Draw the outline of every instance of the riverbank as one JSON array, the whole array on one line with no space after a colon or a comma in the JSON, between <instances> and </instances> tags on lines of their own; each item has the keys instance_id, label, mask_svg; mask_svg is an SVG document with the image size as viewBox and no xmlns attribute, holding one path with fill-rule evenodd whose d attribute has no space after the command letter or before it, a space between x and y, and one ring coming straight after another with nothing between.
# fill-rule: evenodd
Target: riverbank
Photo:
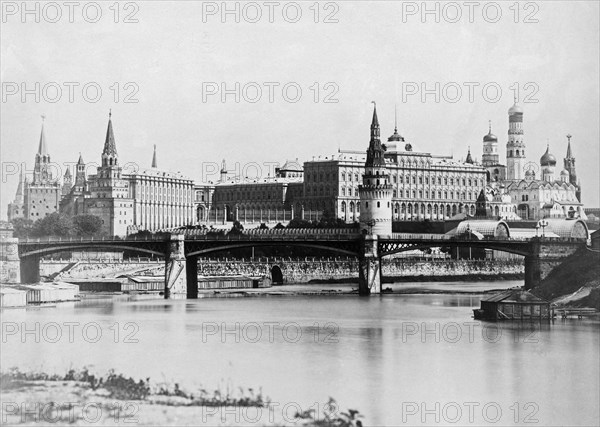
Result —
<instances>
[{"instance_id":1,"label":"riverbank","mask_svg":"<svg viewBox=\"0 0 600 427\"><path fill-rule=\"evenodd\" d=\"M566 258L561 265L549 273L547 277L540 282L541 283L531 291L536 295L544 299L551 300L561 307L590 307L600 311L600 253L585 248Z\"/></svg>"},{"instance_id":2,"label":"riverbank","mask_svg":"<svg viewBox=\"0 0 600 427\"><path fill-rule=\"evenodd\" d=\"M523 273L500 273L496 274L490 275L477 274L465 275L427 276L423 275L403 276L382 276L382 283L394 283L417 282L443 282L466 281L473 281L473 282L486 280L497 281L522 280L525 278ZM347 277L345 278L317 279L313 279L308 282L310 284L324 284L347 283L354 283L358 284L358 277Z\"/></svg>"},{"instance_id":3,"label":"riverbank","mask_svg":"<svg viewBox=\"0 0 600 427\"><path fill-rule=\"evenodd\" d=\"M321 414L308 411L281 411L280 405L252 388L233 390L215 390L211 392L202 389L191 392L180 388L179 384L151 383L150 379L136 380L111 371L105 376L97 376L84 369L80 373L70 369L65 375L53 375L39 372L25 373L15 368L0 374L0 395L2 399L2 424L37 425L64 425L83 426L92 423L96 425L134 424L145 425L199 425L224 426L241 425L274 426L297 425L309 426L328 425L342 427L356 427L360 425L357 421L360 416L358 411L340 412L336 411L325 411ZM336 408L336 402L331 398L328 405Z\"/></svg>"}]
</instances>

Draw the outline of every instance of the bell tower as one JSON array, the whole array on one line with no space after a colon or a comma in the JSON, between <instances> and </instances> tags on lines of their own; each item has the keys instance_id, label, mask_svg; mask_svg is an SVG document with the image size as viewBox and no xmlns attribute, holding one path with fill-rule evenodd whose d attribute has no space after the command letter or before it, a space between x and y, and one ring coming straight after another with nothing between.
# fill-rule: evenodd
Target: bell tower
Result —
<instances>
[{"instance_id":1,"label":"bell tower","mask_svg":"<svg viewBox=\"0 0 600 427\"><path fill-rule=\"evenodd\" d=\"M519 180L524 179L525 175L524 167L526 162L523 123L523 109L517 104L517 100L515 96L515 104L508 110L509 118L509 124L507 148L507 180Z\"/></svg>"}]
</instances>

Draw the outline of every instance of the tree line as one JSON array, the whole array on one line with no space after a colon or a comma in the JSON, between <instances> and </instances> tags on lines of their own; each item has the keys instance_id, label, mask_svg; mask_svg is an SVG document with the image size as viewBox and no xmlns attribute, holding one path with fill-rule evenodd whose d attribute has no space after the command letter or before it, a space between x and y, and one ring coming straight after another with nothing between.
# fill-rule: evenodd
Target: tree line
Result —
<instances>
[{"instance_id":1,"label":"tree line","mask_svg":"<svg viewBox=\"0 0 600 427\"><path fill-rule=\"evenodd\" d=\"M56 212L34 221L26 218L16 218L11 221L13 228L13 236L19 238L63 237L98 237L103 235L102 230L102 220L98 216L86 214L70 216Z\"/></svg>"}]
</instances>

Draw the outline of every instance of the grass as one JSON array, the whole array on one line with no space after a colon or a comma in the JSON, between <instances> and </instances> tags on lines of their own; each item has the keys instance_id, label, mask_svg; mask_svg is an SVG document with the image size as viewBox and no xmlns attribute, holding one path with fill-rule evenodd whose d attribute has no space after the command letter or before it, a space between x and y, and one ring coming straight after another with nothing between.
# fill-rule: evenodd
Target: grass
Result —
<instances>
[{"instance_id":1,"label":"grass","mask_svg":"<svg viewBox=\"0 0 600 427\"><path fill-rule=\"evenodd\" d=\"M62 375L39 372L23 372L16 368L12 368L7 371L0 373L0 390L4 392L12 390L22 390L32 386L34 382L78 382L93 390L107 390L109 398L126 401L137 400L150 403L174 406L236 407L268 407L271 402L269 398L263 396L262 390L247 389L239 388L235 394L228 386L224 392L220 390L208 391L202 388L194 393L183 390L178 383L169 384L164 382L157 385L152 385L149 378L139 380L116 373L112 369L104 376L93 375L86 367L79 371L71 369ZM317 413L312 409L295 414L299 425L321 427L362 427L361 416L358 410L351 409L346 412L338 412L339 406L333 398L329 398L328 404L324 406L322 415ZM155 396L180 398L163 402L148 398Z\"/></svg>"},{"instance_id":2,"label":"grass","mask_svg":"<svg viewBox=\"0 0 600 427\"><path fill-rule=\"evenodd\" d=\"M51 374L36 372L23 372L16 368L12 368L7 371L0 373L0 389L4 391L21 389L30 385L35 381L74 382L83 383L93 390L103 389L109 392L109 397L120 400L145 400L150 396L180 397L188 400L188 406L227 406L262 407L268 404L268 398L264 397L261 390L257 393L251 388L246 389L240 388L236 395L229 389L224 392L217 390L210 392L202 388L195 393L187 392L181 389L178 383L171 385L164 383L158 386L152 386L149 378L137 381L133 378L118 374L111 370L104 376L97 376L93 374L86 368L79 371L71 369L64 375Z\"/></svg>"}]
</instances>

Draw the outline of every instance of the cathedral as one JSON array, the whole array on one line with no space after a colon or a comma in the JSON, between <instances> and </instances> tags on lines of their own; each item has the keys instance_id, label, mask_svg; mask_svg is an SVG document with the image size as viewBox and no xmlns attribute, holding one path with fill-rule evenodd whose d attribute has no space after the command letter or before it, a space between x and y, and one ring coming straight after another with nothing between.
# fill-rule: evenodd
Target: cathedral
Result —
<instances>
[{"instance_id":1,"label":"cathedral","mask_svg":"<svg viewBox=\"0 0 600 427\"><path fill-rule=\"evenodd\" d=\"M506 146L506 165L501 165L498 150L498 138L492 134L490 121L489 132L483 138L483 149L482 164L487 172L487 185L478 198L478 214L510 219L538 220L544 218L587 218L581 202L581 186L577 179L574 157L571 146L571 135L567 135L566 155L563 161L563 170L556 172L557 158L551 153L549 143L539 162L527 162L523 123L524 111L515 101L515 103L508 111L509 120L508 139Z\"/></svg>"}]
</instances>

